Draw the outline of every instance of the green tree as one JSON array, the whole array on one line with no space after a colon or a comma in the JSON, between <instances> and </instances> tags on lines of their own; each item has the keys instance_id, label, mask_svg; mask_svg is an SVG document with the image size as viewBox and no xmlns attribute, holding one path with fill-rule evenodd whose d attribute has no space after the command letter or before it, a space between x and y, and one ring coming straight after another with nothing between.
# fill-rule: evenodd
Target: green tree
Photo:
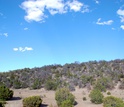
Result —
<instances>
[{"instance_id":1,"label":"green tree","mask_svg":"<svg viewBox=\"0 0 124 107\"><path fill-rule=\"evenodd\" d=\"M35 80L32 86L30 87L33 89L37 89L41 88L41 83L39 79L35 79Z\"/></svg>"},{"instance_id":2,"label":"green tree","mask_svg":"<svg viewBox=\"0 0 124 107\"><path fill-rule=\"evenodd\" d=\"M60 107L74 107L74 106L70 100L67 100L63 101Z\"/></svg>"},{"instance_id":3,"label":"green tree","mask_svg":"<svg viewBox=\"0 0 124 107\"><path fill-rule=\"evenodd\" d=\"M69 89L65 88L60 88L62 89L58 89L55 94L55 98L57 102L58 106L62 106L62 103L64 103L64 104L68 102L69 101L66 102L62 102L68 100L70 101L73 106L75 102L75 98L73 94L71 93L70 93Z\"/></svg>"},{"instance_id":4,"label":"green tree","mask_svg":"<svg viewBox=\"0 0 124 107\"><path fill-rule=\"evenodd\" d=\"M124 101L122 99L111 96L109 96L103 99L103 107L124 107Z\"/></svg>"},{"instance_id":5,"label":"green tree","mask_svg":"<svg viewBox=\"0 0 124 107\"><path fill-rule=\"evenodd\" d=\"M82 84L86 85L88 83L92 83L93 81L93 77L91 76L83 75L81 76Z\"/></svg>"},{"instance_id":6,"label":"green tree","mask_svg":"<svg viewBox=\"0 0 124 107\"><path fill-rule=\"evenodd\" d=\"M98 81L97 81L94 87L94 89L101 90L99 91L104 91L105 93L106 89L104 85L103 85Z\"/></svg>"},{"instance_id":7,"label":"green tree","mask_svg":"<svg viewBox=\"0 0 124 107\"><path fill-rule=\"evenodd\" d=\"M91 98L91 102L97 104L101 104L103 101L104 96L103 95L100 90L94 89L90 92L89 97Z\"/></svg>"},{"instance_id":8,"label":"green tree","mask_svg":"<svg viewBox=\"0 0 124 107\"><path fill-rule=\"evenodd\" d=\"M4 101L7 100L11 99L13 96L13 91L6 87L7 86L2 85L1 87L0 85L0 100Z\"/></svg>"},{"instance_id":9,"label":"green tree","mask_svg":"<svg viewBox=\"0 0 124 107\"><path fill-rule=\"evenodd\" d=\"M21 87L21 82L19 80L15 80L13 83L13 88L18 89L22 88Z\"/></svg>"},{"instance_id":10,"label":"green tree","mask_svg":"<svg viewBox=\"0 0 124 107\"><path fill-rule=\"evenodd\" d=\"M40 96L33 96L25 98L23 100L23 107L40 107L40 106L42 103L42 98L41 100Z\"/></svg>"},{"instance_id":11,"label":"green tree","mask_svg":"<svg viewBox=\"0 0 124 107\"><path fill-rule=\"evenodd\" d=\"M47 81L46 81L45 85L45 89L48 90L56 90L58 85L56 81L54 80L49 80Z\"/></svg>"},{"instance_id":12,"label":"green tree","mask_svg":"<svg viewBox=\"0 0 124 107\"><path fill-rule=\"evenodd\" d=\"M106 89L111 89L115 86L114 85L111 79L109 78L111 77L103 77L99 79L98 79L94 87L95 89L99 89L100 91L104 91L105 93Z\"/></svg>"}]
</instances>

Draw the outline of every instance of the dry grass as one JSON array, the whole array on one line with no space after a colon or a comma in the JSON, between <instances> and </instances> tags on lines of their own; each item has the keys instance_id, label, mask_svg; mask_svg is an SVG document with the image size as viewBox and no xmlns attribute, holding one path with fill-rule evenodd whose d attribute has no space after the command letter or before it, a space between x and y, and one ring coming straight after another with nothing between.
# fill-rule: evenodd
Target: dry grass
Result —
<instances>
[{"instance_id":1,"label":"dry grass","mask_svg":"<svg viewBox=\"0 0 124 107\"><path fill-rule=\"evenodd\" d=\"M57 107L57 105L55 99L55 92L53 91L46 91L46 90L42 88L42 89L37 90L21 89L13 89L14 93L14 97L11 101L7 101L7 103L5 107L23 107L22 104L22 99L29 96L40 95L43 100L43 104L44 106L42 107L50 107L52 104L52 107ZM92 104L90 101L89 96L88 98L89 92L88 90L84 88L85 89L81 89L75 88L77 89L73 92L72 92L74 95L76 99L77 105L74 106L77 107L103 107L102 104L96 105L97 104ZM116 88L109 92L111 92L111 95L122 98L124 98L124 90L119 90L116 86ZM86 97L87 100L85 101L84 102L82 98L85 97ZM104 93L103 92L104 96L108 96L106 95L108 94Z\"/></svg>"}]
</instances>

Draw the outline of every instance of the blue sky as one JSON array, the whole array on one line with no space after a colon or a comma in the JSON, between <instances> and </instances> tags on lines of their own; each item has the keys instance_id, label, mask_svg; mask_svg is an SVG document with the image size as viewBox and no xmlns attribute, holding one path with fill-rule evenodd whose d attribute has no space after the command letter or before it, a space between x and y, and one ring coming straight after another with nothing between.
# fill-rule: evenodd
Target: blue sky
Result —
<instances>
[{"instance_id":1,"label":"blue sky","mask_svg":"<svg viewBox=\"0 0 124 107\"><path fill-rule=\"evenodd\" d=\"M124 0L10 0L0 0L0 71L6 71L24 68L27 67L31 68L36 67L40 67L44 65L55 64L59 64L72 63L76 61L83 62L94 60L105 60L124 59Z\"/></svg>"}]
</instances>

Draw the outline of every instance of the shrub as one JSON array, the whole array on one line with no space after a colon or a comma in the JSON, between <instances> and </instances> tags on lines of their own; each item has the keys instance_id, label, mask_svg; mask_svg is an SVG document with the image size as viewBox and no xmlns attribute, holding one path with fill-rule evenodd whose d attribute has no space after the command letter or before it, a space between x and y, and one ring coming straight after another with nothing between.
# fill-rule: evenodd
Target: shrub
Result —
<instances>
[{"instance_id":1,"label":"shrub","mask_svg":"<svg viewBox=\"0 0 124 107\"><path fill-rule=\"evenodd\" d=\"M94 89L90 92L89 98L90 97L91 98L91 102L97 104L101 104L103 101L104 96L103 95L100 90Z\"/></svg>"},{"instance_id":2,"label":"shrub","mask_svg":"<svg viewBox=\"0 0 124 107\"><path fill-rule=\"evenodd\" d=\"M83 101L86 101L87 100L86 97L83 97Z\"/></svg>"},{"instance_id":3,"label":"shrub","mask_svg":"<svg viewBox=\"0 0 124 107\"><path fill-rule=\"evenodd\" d=\"M67 100L63 101L60 107L74 107L71 101L70 100Z\"/></svg>"},{"instance_id":4,"label":"shrub","mask_svg":"<svg viewBox=\"0 0 124 107\"><path fill-rule=\"evenodd\" d=\"M62 103L64 103L64 104L68 102L68 104L70 100L71 104L74 105L75 101L75 99L74 95L70 93L70 91L66 88L60 88L62 89L58 89L55 94L55 98L59 107L60 105L61 107ZM62 101L67 101L65 100L69 100L69 101L65 102Z\"/></svg>"},{"instance_id":5,"label":"shrub","mask_svg":"<svg viewBox=\"0 0 124 107\"><path fill-rule=\"evenodd\" d=\"M33 96L25 98L23 100L23 107L40 107L40 106L42 103L42 98L41 100L40 96Z\"/></svg>"},{"instance_id":6,"label":"shrub","mask_svg":"<svg viewBox=\"0 0 124 107\"><path fill-rule=\"evenodd\" d=\"M109 92L107 92L107 95L111 95L111 93Z\"/></svg>"},{"instance_id":7,"label":"shrub","mask_svg":"<svg viewBox=\"0 0 124 107\"><path fill-rule=\"evenodd\" d=\"M99 89L100 91L104 91L105 93L106 89L111 89L115 86L114 85L110 77L101 77L103 78L98 79L94 87L95 89Z\"/></svg>"},{"instance_id":8,"label":"shrub","mask_svg":"<svg viewBox=\"0 0 124 107\"><path fill-rule=\"evenodd\" d=\"M81 76L82 84L84 84L85 87L87 83L92 83L93 81L93 77L91 76L83 75Z\"/></svg>"},{"instance_id":9,"label":"shrub","mask_svg":"<svg viewBox=\"0 0 124 107\"><path fill-rule=\"evenodd\" d=\"M6 107L4 105L7 103L4 101L0 101L0 107Z\"/></svg>"},{"instance_id":10,"label":"shrub","mask_svg":"<svg viewBox=\"0 0 124 107\"><path fill-rule=\"evenodd\" d=\"M103 85L99 82L97 82L94 87L94 89L101 90L99 91L104 91L105 93L106 89L104 85Z\"/></svg>"},{"instance_id":11,"label":"shrub","mask_svg":"<svg viewBox=\"0 0 124 107\"><path fill-rule=\"evenodd\" d=\"M39 79L35 79L37 80L34 80L33 85L32 84L31 89L40 89L41 87L41 83Z\"/></svg>"},{"instance_id":12,"label":"shrub","mask_svg":"<svg viewBox=\"0 0 124 107\"><path fill-rule=\"evenodd\" d=\"M27 82L25 81L21 83L21 88L28 88L29 87Z\"/></svg>"},{"instance_id":13,"label":"shrub","mask_svg":"<svg viewBox=\"0 0 124 107\"><path fill-rule=\"evenodd\" d=\"M6 87L7 86L2 85L1 87L0 85L0 100L4 101L7 100L11 99L13 96L13 91Z\"/></svg>"},{"instance_id":14,"label":"shrub","mask_svg":"<svg viewBox=\"0 0 124 107\"><path fill-rule=\"evenodd\" d=\"M111 96L107 96L109 97L104 98L103 103L103 107L124 107L124 103L122 99Z\"/></svg>"},{"instance_id":15,"label":"shrub","mask_svg":"<svg viewBox=\"0 0 124 107\"><path fill-rule=\"evenodd\" d=\"M56 90L58 85L57 82L56 82L53 80L48 80L47 82L46 80L45 89L48 90Z\"/></svg>"},{"instance_id":16,"label":"shrub","mask_svg":"<svg viewBox=\"0 0 124 107\"><path fill-rule=\"evenodd\" d=\"M21 82L19 80L15 80L13 83L13 88L18 89L22 88L21 87Z\"/></svg>"}]
</instances>

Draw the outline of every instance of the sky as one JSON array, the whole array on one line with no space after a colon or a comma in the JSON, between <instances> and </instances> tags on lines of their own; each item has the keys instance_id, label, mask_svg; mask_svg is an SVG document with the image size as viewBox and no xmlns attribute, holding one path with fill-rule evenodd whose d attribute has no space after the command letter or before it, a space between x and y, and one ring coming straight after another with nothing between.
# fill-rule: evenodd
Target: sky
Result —
<instances>
[{"instance_id":1,"label":"sky","mask_svg":"<svg viewBox=\"0 0 124 107\"><path fill-rule=\"evenodd\" d=\"M74 63L76 61L81 62L105 60L107 61L117 59L124 59L124 0L0 0L0 70L1 72L19 69L27 68L40 67L45 65L58 64Z\"/></svg>"}]
</instances>

